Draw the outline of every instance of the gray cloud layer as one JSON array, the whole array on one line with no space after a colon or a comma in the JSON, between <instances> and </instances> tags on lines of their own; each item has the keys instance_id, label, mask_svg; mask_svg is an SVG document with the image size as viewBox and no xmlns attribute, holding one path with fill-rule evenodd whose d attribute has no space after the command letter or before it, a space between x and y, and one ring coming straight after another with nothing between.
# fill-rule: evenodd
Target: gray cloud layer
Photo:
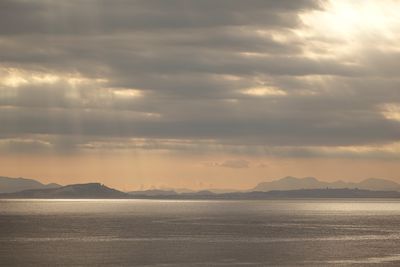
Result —
<instances>
[{"instance_id":1,"label":"gray cloud layer","mask_svg":"<svg viewBox=\"0 0 400 267\"><path fill-rule=\"evenodd\" d=\"M294 157L299 155L297 147L364 146L397 142L400 137L400 122L387 117L381 110L386 104L400 104L398 71L400 53L393 50L382 50L372 42L360 48L354 55L338 58L332 52L340 41L314 37L306 38L295 33L299 30L308 30L298 15L322 8L321 2L304 0L291 1L186 1L11 1L7 0L0 3L0 98L0 135L7 144L7 150L23 151L24 144L32 149L57 145L61 139L80 139L61 146L61 150L77 145L87 147L90 142L115 143L115 139L132 138L167 140L189 140L193 143L211 140L217 144L233 146L293 147ZM29 142L39 136L40 140Z\"/></svg>"}]
</instances>

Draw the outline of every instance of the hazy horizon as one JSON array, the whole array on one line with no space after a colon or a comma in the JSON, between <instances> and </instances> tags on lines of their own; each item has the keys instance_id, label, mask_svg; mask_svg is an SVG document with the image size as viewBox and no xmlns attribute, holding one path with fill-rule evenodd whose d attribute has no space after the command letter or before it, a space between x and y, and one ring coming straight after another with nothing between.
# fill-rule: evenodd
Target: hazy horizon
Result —
<instances>
[{"instance_id":1,"label":"hazy horizon","mask_svg":"<svg viewBox=\"0 0 400 267\"><path fill-rule=\"evenodd\" d=\"M353 189L355 188L359 189L358 184L369 181L373 181L372 185L370 184L366 187L361 187L361 189L374 190L381 191L379 190L400 191L400 184L397 184L398 187L394 188L395 184L390 184L390 182L397 183L392 180L379 177L370 177L355 181L353 180L333 179L328 181L315 177L308 176L304 177L284 176L286 177L278 177L266 179L256 183L246 188L211 187L206 185L201 185L202 187L193 188L187 187L173 187L166 185L154 186L146 187L142 185L136 188L132 187L122 188L114 187L95 180L74 183L62 184L53 183L60 186L66 186L80 184L86 184L99 183L111 188L125 192L134 191L159 190L172 190L179 193L189 190L194 192L204 190L211 190L219 193L240 191L244 192L250 190L257 191L260 189L256 189L261 185L275 183L272 188L267 190L263 189L260 191L281 190L313 189L338 188L336 189L345 188ZM43 184L44 185L50 185L54 182L48 183L44 182L40 179L34 179L30 177L8 177L0 175L0 178L13 179L21 179L33 180ZM24 185L24 189L18 189L18 185L12 192L17 192L28 189L37 189ZM386 185L381 184L382 188L379 188L379 184L384 182ZM0 182L0 194L3 185ZM340 183L339 187L334 183ZM322 185L320 186L314 186L316 185Z\"/></svg>"}]
</instances>

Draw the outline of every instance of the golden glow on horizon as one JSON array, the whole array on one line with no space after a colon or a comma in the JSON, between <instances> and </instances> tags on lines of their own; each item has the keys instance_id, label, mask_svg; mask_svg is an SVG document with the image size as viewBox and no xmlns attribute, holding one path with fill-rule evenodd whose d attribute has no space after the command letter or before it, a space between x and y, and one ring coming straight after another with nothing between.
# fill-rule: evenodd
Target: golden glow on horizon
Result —
<instances>
[{"instance_id":1,"label":"golden glow on horizon","mask_svg":"<svg viewBox=\"0 0 400 267\"><path fill-rule=\"evenodd\" d=\"M332 181L340 179L348 181L359 181L368 177L378 177L398 181L398 175L400 168L398 161L385 161L350 159L298 158L265 158L257 157L245 159L252 163L250 168L237 169L203 164L207 162L222 162L232 157L232 155L226 155L212 156L208 155L198 156L165 157L165 155L144 155L140 153L134 153L123 155L108 154L91 154L67 156L38 155L34 157L27 156L0 155L0 159L2 171L2 176L17 177L24 177L37 179L45 183L55 182L62 184L67 184L91 182L99 182L123 190L131 190L168 187L173 188L186 188L199 190L209 188L248 189L254 187L258 182L269 181L287 176L294 176L298 177L313 176L321 180ZM65 166L75 166L70 168Z\"/></svg>"}]
</instances>

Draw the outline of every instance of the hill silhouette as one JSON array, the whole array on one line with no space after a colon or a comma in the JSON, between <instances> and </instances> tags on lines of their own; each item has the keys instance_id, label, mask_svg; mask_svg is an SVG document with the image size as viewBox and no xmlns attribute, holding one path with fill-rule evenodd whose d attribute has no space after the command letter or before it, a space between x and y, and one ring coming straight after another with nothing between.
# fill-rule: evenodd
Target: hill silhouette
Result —
<instances>
[{"instance_id":1,"label":"hill silhouette","mask_svg":"<svg viewBox=\"0 0 400 267\"><path fill-rule=\"evenodd\" d=\"M36 189L26 190L14 193L2 194L1 197L6 198L65 198L91 198L95 199L102 198L126 198L129 196L125 193L108 187L99 183L89 183L85 184L76 184L64 186L58 188L42 189Z\"/></svg>"},{"instance_id":2,"label":"hill silhouette","mask_svg":"<svg viewBox=\"0 0 400 267\"><path fill-rule=\"evenodd\" d=\"M34 179L20 178L0 177L0 193L9 193L32 189L38 189L57 188L62 186L56 183L44 184Z\"/></svg>"}]
</instances>

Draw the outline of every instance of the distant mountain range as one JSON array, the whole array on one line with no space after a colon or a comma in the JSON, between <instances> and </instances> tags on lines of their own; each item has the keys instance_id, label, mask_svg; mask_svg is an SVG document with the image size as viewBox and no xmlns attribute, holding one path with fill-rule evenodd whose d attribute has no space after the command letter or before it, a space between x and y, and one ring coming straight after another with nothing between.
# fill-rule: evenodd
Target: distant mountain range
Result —
<instances>
[{"instance_id":1,"label":"distant mountain range","mask_svg":"<svg viewBox=\"0 0 400 267\"><path fill-rule=\"evenodd\" d=\"M298 178L289 176L281 179L268 182L260 183L250 191L261 191L265 192L275 190L289 190L312 189L321 189L325 188L336 189L344 188L353 189L378 190L379 191L400 191L400 184L389 180L374 178L370 178L362 181L358 183L340 181L330 182L326 182L320 181L313 177Z\"/></svg>"},{"instance_id":2,"label":"distant mountain range","mask_svg":"<svg viewBox=\"0 0 400 267\"><path fill-rule=\"evenodd\" d=\"M236 192L221 194L215 194L211 196L203 197L206 199L254 199L252 200L261 199L280 199L303 198L400 198L400 192L394 191L377 191L357 189L350 189L346 188L338 189L332 189L326 188L324 189L310 189L288 190L276 190L265 192L260 191L242 192ZM201 195L197 198L203 198Z\"/></svg>"},{"instance_id":3,"label":"distant mountain range","mask_svg":"<svg viewBox=\"0 0 400 267\"><path fill-rule=\"evenodd\" d=\"M46 185L31 179L0 177L0 194L0 198L35 198L54 199L59 198L74 199L78 198L87 199L93 198L94 199L129 199L133 198L142 199L261 199L284 198L400 198L400 185L392 181L381 179L368 179L358 183L351 183L340 181L330 183L320 181L312 177L299 178L291 177L287 177L274 181L261 183L251 190L244 192L213 192L208 190L176 192L175 190L164 190L156 189L139 191L123 192L108 187L102 184L98 183L77 184L62 186L55 184ZM26 188L32 187L28 189L14 192L17 188Z\"/></svg>"},{"instance_id":4,"label":"distant mountain range","mask_svg":"<svg viewBox=\"0 0 400 267\"><path fill-rule=\"evenodd\" d=\"M214 196L226 194L227 193L217 193L207 190L196 191L179 193L173 190L145 190L143 191L136 191L128 192L127 195L128 193L131 197L140 198L165 198L163 197L170 198L195 198L199 197L203 198L209 196L214 197Z\"/></svg>"},{"instance_id":5,"label":"distant mountain range","mask_svg":"<svg viewBox=\"0 0 400 267\"><path fill-rule=\"evenodd\" d=\"M126 193L132 196L149 196L151 197L156 196L172 196L180 194L176 192L176 191L168 189L169 190L154 189L150 189L152 190L135 191L131 191Z\"/></svg>"},{"instance_id":6,"label":"distant mountain range","mask_svg":"<svg viewBox=\"0 0 400 267\"><path fill-rule=\"evenodd\" d=\"M159 188L155 188L146 190L142 190L127 192L127 193L131 194L135 194L139 193L146 192L149 194L164 194L172 191L178 194L187 193L195 193L199 191L197 191L192 189L182 188L173 188L165 187L161 187ZM239 191L234 189L214 188L208 188L206 189L201 190L204 191L210 191L210 192L219 194L222 193L236 192Z\"/></svg>"},{"instance_id":7,"label":"distant mountain range","mask_svg":"<svg viewBox=\"0 0 400 267\"><path fill-rule=\"evenodd\" d=\"M108 187L99 183L89 183L87 184L77 184L59 187L60 188L36 189L32 189L14 193L6 193L0 194L0 198L49 199L182 199L221 199L225 200L246 199L279 199L302 198L400 198L400 192L394 191L378 191L355 189L312 189L290 190L283 191L277 190L266 192L257 191L247 192L241 192L223 193L219 194L208 191L202 191L190 193L181 193L179 194L174 191L166 191L160 192L156 190L138 191L126 193Z\"/></svg>"},{"instance_id":8,"label":"distant mountain range","mask_svg":"<svg viewBox=\"0 0 400 267\"><path fill-rule=\"evenodd\" d=\"M0 193L9 193L16 192L24 190L33 189L39 189L56 188L61 187L61 185L53 183L48 184L44 184L36 180L23 178L0 177Z\"/></svg>"}]
</instances>

